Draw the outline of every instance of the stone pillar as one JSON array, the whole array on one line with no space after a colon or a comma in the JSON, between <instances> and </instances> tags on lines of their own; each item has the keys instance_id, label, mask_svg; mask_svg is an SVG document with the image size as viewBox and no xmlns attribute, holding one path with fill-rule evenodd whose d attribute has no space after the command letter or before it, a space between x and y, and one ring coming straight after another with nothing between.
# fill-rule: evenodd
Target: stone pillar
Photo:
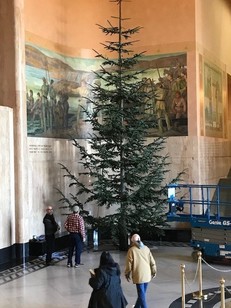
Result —
<instances>
[{"instance_id":1,"label":"stone pillar","mask_svg":"<svg viewBox=\"0 0 231 308\"><path fill-rule=\"evenodd\" d=\"M28 204L27 198L28 184L27 158L28 154L27 147L27 125L26 102L25 64L25 45L24 12L24 0L5 0L0 2L0 24L1 30L0 63L2 70L0 78L0 105L13 108L13 124L14 146L14 172L15 194L15 225L11 225L11 232L15 234L14 241L7 244L12 253L12 257L24 257L27 253L24 244L29 241L28 228L28 222L29 212L27 208Z\"/></svg>"},{"instance_id":2,"label":"stone pillar","mask_svg":"<svg viewBox=\"0 0 231 308\"><path fill-rule=\"evenodd\" d=\"M15 193L16 215L16 242L19 248L18 253L23 257L28 254L23 244L29 241L28 229L29 223L28 196L28 167L27 131L26 97L25 67L25 45L24 12L24 0L14 0L14 30L15 36L14 40L15 46L15 82L16 94L14 118L14 130L15 162Z\"/></svg>"},{"instance_id":3,"label":"stone pillar","mask_svg":"<svg viewBox=\"0 0 231 308\"><path fill-rule=\"evenodd\" d=\"M15 197L14 174L14 155L13 132L13 112L12 108L0 106L0 129L1 133L0 138L0 172L1 176L0 185L0 225L3 226L0 233L0 249L4 248L15 242L15 232L8 232L11 230L15 230ZM11 258L10 249L5 253L5 258ZM0 253L0 259L0 263L5 263L1 261L3 254Z\"/></svg>"}]
</instances>

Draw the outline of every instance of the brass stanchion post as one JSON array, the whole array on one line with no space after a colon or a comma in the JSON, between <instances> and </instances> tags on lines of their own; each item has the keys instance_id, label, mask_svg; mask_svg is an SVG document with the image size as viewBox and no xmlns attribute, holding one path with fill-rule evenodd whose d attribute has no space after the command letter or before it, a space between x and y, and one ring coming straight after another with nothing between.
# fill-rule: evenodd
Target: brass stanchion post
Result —
<instances>
[{"instance_id":1,"label":"brass stanchion post","mask_svg":"<svg viewBox=\"0 0 231 308\"><path fill-rule=\"evenodd\" d=\"M202 288L202 254L200 250L198 253L198 266L199 282L199 289L198 293L194 293L194 298L200 299L198 300L204 299Z\"/></svg>"},{"instance_id":2,"label":"brass stanchion post","mask_svg":"<svg viewBox=\"0 0 231 308\"><path fill-rule=\"evenodd\" d=\"M199 267L198 266L199 273L199 298L202 298L203 297L202 286L202 253L200 252L198 252L198 259L199 265L198 263Z\"/></svg>"},{"instance_id":3,"label":"brass stanchion post","mask_svg":"<svg viewBox=\"0 0 231 308\"><path fill-rule=\"evenodd\" d=\"M221 298L221 306L219 307L224 308L225 308L225 288L224 283L225 285L225 280L222 278L220 281Z\"/></svg>"},{"instance_id":4,"label":"brass stanchion post","mask_svg":"<svg viewBox=\"0 0 231 308\"><path fill-rule=\"evenodd\" d=\"M181 264L181 282L182 298L182 308L185 308L185 265L183 264Z\"/></svg>"}]
</instances>

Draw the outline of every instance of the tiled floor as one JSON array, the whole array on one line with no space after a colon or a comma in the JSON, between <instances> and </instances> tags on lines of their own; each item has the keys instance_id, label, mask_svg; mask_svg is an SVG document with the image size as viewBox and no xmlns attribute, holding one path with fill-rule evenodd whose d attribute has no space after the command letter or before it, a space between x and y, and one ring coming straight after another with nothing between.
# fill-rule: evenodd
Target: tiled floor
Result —
<instances>
[{"instance_id":1,"label":"tiled floor","mask_svg":"<svg viewBox=\"0 0 231 308\"><path fill-rule=\"evenodd\" d=\"M88 268L93 268L98 266L101 251L89 252L85 251L82 256L82 262L85 264L79 268L66 268L66 256L63 254L63 260L55 259L55 266L44 267L43 260L37 259L0 272L0 308L69 308L73 307L80 308L87 308L91 290L88 284L89 274ZM191 255L192 249L186 245L182 245L171 243L148 243L156 260L158 271L156 279L152 280L148 288L147 296L149 308L182 308L181 299L181 264L185 264L186 282L186 295L185 307L193 307L216 308L220 307L220 295L219 291L220 281L222 277L225 279L226 293L226 308L231 307L228 297L231 296L231 267L219 265L203 263L203 294L208 296L207 300L199 301L193 298L192 293L198 290L199 286L198 281L198 276L195 277L197 270L197 263L192 261ZM136 291L135 287L132 283L128 283L122 275L122 286L127 299L129 303L128 308L132 307L136 299ZM120 265L122 272L124 268L126 253L115 250L111 250L113 257ZM104 249L110 249L110 247L105 246Z\"/></svg>"}]
</instances>

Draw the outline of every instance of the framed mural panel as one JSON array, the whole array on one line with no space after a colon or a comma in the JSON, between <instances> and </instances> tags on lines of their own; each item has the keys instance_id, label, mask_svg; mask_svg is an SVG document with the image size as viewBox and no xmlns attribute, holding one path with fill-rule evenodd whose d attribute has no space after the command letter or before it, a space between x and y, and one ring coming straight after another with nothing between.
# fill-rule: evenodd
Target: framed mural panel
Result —
<instances>
[{"instance_id":1,"label":"framed mural panel","mask_svg":"<svg viewBox=\"0 0 231 308\"><path fill-rule=\"evenodd\" d=\"M228 104L227 109L227 121L228 123L227 122L228 130L228 137L230 140L231 136L231 75L229 74L227 74L227 100Z\"/></svg>"},{"instance_id":2,"label":"framed mural panel","mask_svg":"<svg viewBox=\"0 0 231 308\"><path fill-rule=\"evenodd\" d=\"M86 121L86 113L82 111L84 107L90 114L93 107L91 102L92 96L91 90L93 83L103 87L102 81L96 78L95 72L100 69L101 59L85 59L68 57L31 44L26 44L26 73L27 95L27 128L28 136L34 137L63 138L87 138L91 129L90 123ZM148 132L148 136L184 136L188 134L187 113L187 53L178 53L174 54L143 56L133 69L141 72L139 78L144 80L145 89L151 97L144 109L148 114L149 118L157 122L157 126Z\"/></svg>"},{"instance_id":3,"label":"framed mural panel","mask_svg":"<svg viewBox=\"0 0 231 308\"><path fill-rule=\"evenodd\" d=\"M202 61L202 56L200 56L200 64L203 68L201 71L203 74L200 79L200 83L204 82L203 83L203 98L203 102L201 110L201 126L202 124L201 134L205 136L219 138L226 138L225 129L226 125L224 115L224 110L223 87L223 73L221 69L212 63L208 61Z\"/></svg>"}]
</instances>

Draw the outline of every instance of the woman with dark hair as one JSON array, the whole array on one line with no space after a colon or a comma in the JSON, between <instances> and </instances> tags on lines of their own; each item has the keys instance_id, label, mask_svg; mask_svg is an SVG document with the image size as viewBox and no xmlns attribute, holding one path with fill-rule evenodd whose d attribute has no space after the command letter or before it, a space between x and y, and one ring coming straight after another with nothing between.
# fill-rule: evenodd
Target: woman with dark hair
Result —
<instances>
[{"instance_id":1,"label":"woman with dark hair","mask_svg":"<svg viewBox=\"0 0 231 308\"><path fill-rule=\"evenodd\" d=\"M125 308L127 305L127 301L124 295L121 287L120 270L118 263L115 263L110 253L105 251L101 254L99 267L94 270L95 271L90 270L91 276L89 280L89 284L93 289L90 299L89 303L88 308Z\"/></svg>"}]
</instances>

